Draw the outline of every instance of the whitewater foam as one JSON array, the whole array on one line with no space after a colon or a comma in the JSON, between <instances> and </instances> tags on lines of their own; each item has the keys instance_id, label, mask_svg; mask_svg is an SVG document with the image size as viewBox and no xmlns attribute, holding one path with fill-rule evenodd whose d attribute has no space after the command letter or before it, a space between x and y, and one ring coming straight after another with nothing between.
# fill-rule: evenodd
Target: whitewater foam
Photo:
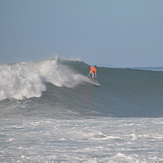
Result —
<instances>
[{"instance_id":1,"label":"whitewater foam","mask_svg":"<svg viewBox=\"0 0 163 163\"><path fill-rule=\"evenodd\" d=\"M114 118L96 118L95 119L65 120L47 119L45 118L41 119L34 118L36 119L1 119L0 122L2 128L0 129L1 133L1 140L0 152L1 162L32 162L36 163L40 162L61 162L65 163L70 162L99 162L103 163L107 162L124 163L129 162L133 163L138 162L150 163L163 161L162 146L162 139L155 138L162 135L162 126L155 125L162 122L163 118L124 118L120 119ZM121 125L127 123L133 123L132 127ZM133 139L133 132L137 138L138 139ZM143 136L148 135L150 136Z\"/></svg>"},{"instance_id":2,"label":"whitewater foam","mask_svg":"<svg viewBox=\"0 0 163 163\"><path fill-rule=\"evenodd\" d=\"M82 75L76 73L71 69L67 66L62 64L58 60L57 58L54 59L36 62L25 62L7 65L1 65L0 68L0 100L9 99L18 99L20 100L26 98L36 97L40 97L42 94L42 92L46 90L45 82L46 83L51 83L56 86L61 87L63 86L72 88L76 86L78 84L88 80Z\"/></svg>"}]
</instances>

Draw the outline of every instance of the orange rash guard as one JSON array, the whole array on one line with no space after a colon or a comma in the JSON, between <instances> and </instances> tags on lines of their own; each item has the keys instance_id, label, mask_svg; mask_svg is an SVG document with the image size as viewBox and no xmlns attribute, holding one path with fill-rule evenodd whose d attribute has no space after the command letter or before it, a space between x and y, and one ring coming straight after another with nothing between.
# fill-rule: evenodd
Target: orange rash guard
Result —
<instances>
[{"instance_id":1,"label":"orange rash guard","mask_svg":"<svg viewBox=\"0 0 163 163\"><path fill-rule=\"evenodd\" d=\"M90 73L95 74L96 70L97 72L96 68L95 68L91 66L90 67Z\"/></svg>"}]
</instances>

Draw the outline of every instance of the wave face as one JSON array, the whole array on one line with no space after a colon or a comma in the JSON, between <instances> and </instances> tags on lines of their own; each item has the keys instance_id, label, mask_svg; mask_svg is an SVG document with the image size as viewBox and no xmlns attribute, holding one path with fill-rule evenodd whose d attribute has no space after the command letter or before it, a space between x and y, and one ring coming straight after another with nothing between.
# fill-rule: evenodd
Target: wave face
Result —
<instances>
[{"instance_id":1,"label":"wave face","mask_svg":"<svg viewBox=\"0 0 163 163\"><path fill-rule=\"evenodd\" d=\"M58 58L36 62L27 62L4 65L0 65L0 101L1 116L6 117L15 115L16 116L30 116L62 118L68 118L86 116L100 116L123 117L163 117L163 71L157 71L137 69L129 69L98 67L97 78L98 82L102 85L98 86L94 85L91 80L86 77L89 71L86 67L87 64L81 61L65 60Z\"/></svg>"}]
</instances>

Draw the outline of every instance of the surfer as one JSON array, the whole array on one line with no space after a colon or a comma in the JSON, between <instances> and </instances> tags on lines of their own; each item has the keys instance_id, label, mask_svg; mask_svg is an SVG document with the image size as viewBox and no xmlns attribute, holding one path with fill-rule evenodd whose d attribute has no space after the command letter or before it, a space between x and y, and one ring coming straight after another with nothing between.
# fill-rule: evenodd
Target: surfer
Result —
<instances>
[{"instance_id":1,"label":"surfer","mask_svg":"<svg viewBox=\"0 0 163 163\"><path fill-rule=\"evenodd\" d=\"M87 77L89 78L91 75L93 81L96 77L97 79L97 73L96 75L97 70L97 66L95 64L94 68L93 66L86 66L87 68L91 68L90 69L89 73Z\"/></svg>"}]
</instances>

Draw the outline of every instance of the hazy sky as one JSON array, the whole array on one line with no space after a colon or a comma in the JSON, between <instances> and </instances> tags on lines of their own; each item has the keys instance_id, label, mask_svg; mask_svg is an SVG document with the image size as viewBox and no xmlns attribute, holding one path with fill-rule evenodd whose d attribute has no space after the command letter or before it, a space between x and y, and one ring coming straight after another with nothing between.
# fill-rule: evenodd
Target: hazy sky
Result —
<instances>
[{"instance_id":1,"label":"hazy sky","mask_svg":"<svg viewBox=\"0 0 163 163\"><path fill-rule=\"evenodd\" d=\"M63 57L67 59L74 59L79 58L89 64L105 64L118 67L152 67L163 66L163 0L0 0L0 63L8 63L26 61L34 61L52 58L57 54L59 57Z\"/></svg>"}]
</instances>

